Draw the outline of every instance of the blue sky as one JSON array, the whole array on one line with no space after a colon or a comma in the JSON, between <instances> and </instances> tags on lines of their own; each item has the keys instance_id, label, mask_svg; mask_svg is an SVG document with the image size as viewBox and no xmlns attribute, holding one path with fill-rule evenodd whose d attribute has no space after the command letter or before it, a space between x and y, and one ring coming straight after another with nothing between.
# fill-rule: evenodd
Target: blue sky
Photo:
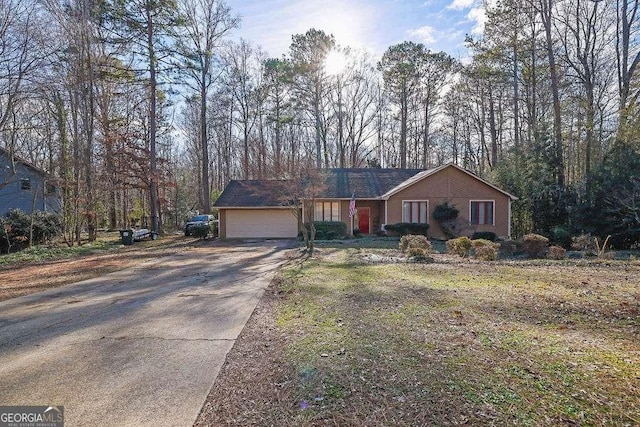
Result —
<instances>
[{"instance_id":1,"label":"blue sky","mask_svg":"<svg viewBox=\"0 0 640 427\"><path fill-rule=\"evenodd\" d=\"M320 29L335 36L339 44L365 49L376 57L381 56L388 46L407 40L424 43L432 51L443 50L459 60L465 57L464 39L466 34L479 34L482 29L484 14L480 0L290 0L226 0L234 13L242 17L241 27L232 34L236 38L241 37L261 46L272 58L287 54L292 35L304 33L310 28Z\"/></svg>"}]
</instances>

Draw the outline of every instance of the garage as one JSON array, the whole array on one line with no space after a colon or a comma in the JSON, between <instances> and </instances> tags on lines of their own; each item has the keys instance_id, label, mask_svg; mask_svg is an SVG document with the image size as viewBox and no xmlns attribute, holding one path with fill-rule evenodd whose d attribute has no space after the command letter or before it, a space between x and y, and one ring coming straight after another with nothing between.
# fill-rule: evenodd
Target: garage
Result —
<instances>
[{"instance_id":1,"label":"garage","mask_svg":"<svg viewBox=\"0 0 640 427\"><path fill-rule=\"evenodd\" d=\"M226 238L294 238L298 235L297 220L289 208L257 208L255 209L224 209L224 213L221 217L223 232Z\"/></svg>"}]
</instances>

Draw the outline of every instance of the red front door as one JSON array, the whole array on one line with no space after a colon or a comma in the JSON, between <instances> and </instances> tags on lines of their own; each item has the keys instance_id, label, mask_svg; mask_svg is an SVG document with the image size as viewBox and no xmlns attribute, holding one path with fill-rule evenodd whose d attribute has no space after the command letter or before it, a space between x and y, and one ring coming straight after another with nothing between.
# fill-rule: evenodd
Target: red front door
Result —
<instances>
[{"instance_id":1,"label":"red front door","mask_svg":"<svg viewBox=\"0 0 640 427\"><path fill-rule=\"evenodd\" d=\"M365 234L370 234L370 208L364 208L360 207L357 209L358 221L358 227L361 232Z\"/></svg>"}]
</instances>

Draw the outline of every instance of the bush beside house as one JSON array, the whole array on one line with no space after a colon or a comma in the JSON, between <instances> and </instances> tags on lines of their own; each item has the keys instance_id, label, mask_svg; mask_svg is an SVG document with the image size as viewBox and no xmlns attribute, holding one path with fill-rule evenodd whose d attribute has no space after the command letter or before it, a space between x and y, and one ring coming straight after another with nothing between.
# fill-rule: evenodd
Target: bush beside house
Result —
<instances>
[{"instance_id":1,"label":"bush beside house","mask_svg":"<svg viewBox=\"0 0 640 427\"><path fill-rule=\"evenodd\" d=\"M313 225L315 229L315 235L314 240L337 240L345 238L347 233L347 228L345 222L335 221L314 221ZM310 229L310 225L308 222L306 225L307 229ZM300 231L298 238L302 238L302 234ZM354 232L355 235L355 229Z\"/></svg>"},{"instance_id":2,"label":"bush beside house","mask_svg":"<svg viewBox=\"0 0 640 427\"><path fill-rule=\"evenodd\" d=\"M62 228L62 223L60 218L57 214L39 211L35 212L31 215L17 209L12 209L6 217L0 217L0 251L6 253L23 249L29 246L31 240L31 244L41 244L46 243L59 234Z\"/></svg>"},{"instance_id":3,"label":"bush beside house","mask_svg":"<svg viewBox=\"0 0 640 427\"><path fill-rule=\"evenodd\" d=\"M418 235L427 236L429 228L429 224L407 223L397 223L395 224L387 224L385 227L388 233L397 236L414 235Z\"/></svg>"}]
</instances>

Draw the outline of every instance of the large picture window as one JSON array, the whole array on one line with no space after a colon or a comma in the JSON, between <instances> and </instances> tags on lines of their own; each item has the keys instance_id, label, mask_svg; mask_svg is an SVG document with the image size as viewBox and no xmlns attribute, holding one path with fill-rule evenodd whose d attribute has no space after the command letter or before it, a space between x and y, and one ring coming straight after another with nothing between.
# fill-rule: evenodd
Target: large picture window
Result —
<instances>
[{"instance_id":1,"label":"large picture window","mask_svg":"<svg viewBox=\"0 0 640 427\"><path fill-rule=\"evenodd\" d=\"M471 224L478 225L494 225L494 201L470 201L470 220Z\"/></svg>"},{"instance_id":2,"label":"large picture window","mask_svg":"<svg viewBox=\"0 0 640 427\"><path fill-rule=\"evenodd\" d=\"M314 221L340 221L340 203L336 201L332 202L315 202L314 207Z\"/></svg>"},{"instance_id":3,"label":"large picture window","mask_svg":"<svg viewBox=\"0 0 640 427\"><path fill-rule=\"evenodd\" d=\"M402 222L409 223L413 223L426 224L428 221L428 201L421 201L403 201Z\"/></svg>"}]
</instances>

